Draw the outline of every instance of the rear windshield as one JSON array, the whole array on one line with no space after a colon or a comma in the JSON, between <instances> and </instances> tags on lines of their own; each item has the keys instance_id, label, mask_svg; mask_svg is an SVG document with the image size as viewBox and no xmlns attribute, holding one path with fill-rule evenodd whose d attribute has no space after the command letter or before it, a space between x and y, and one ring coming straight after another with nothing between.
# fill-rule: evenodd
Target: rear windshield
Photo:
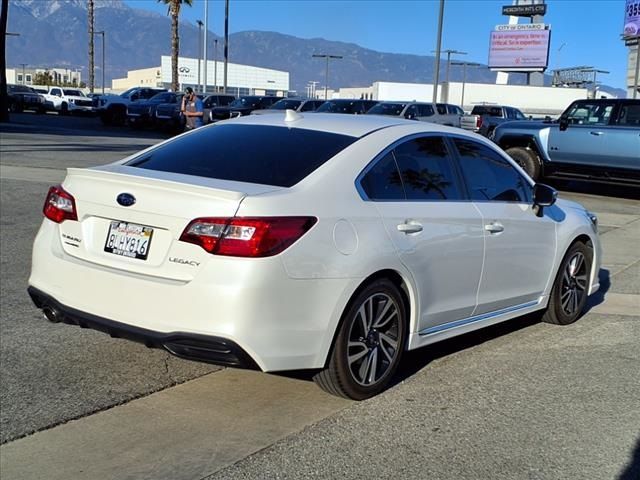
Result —
<instances>
[{"instance_id":1,"label":"rear windshield","mask_svg":"<svg viewBox=\"0 0 640 480\"><path fill-rule=\"evenodd\" d=\"M503 108L499 107L479 106L475 106L470 114L475 115L485 115L499 117L503 117Z\"/></svg>"},{"instance_id":2,"label":"rear windshield","mask_svg":"<svg viewBox=\"0 0 640 480\"><path fill-rule=\"evenodd\" d=\"M140 168L219 179L286 187L290 187L297 183L345 148L357 140L357 138L338 134L301 129L271 126L223 124L202 128L194 133L174 140L130 161L126 165Z\"/></svg>"}]
</instances>

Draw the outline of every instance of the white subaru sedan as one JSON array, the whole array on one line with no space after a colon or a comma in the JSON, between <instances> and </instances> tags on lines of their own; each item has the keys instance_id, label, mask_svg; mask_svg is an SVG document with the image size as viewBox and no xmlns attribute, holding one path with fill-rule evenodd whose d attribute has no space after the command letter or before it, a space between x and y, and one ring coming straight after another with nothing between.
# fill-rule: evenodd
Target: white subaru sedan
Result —
<instances>
[{"instance_id":1,"label":"white subaru sedan","mask_svg":"<svg viewBox=\"0 0 640 480\"><path fill-rule=\"evenodd\" d=\"M44 220L34 243L29 295L50 321L79 325L163 349L183 358L270 372L313 368L318 385L331 393L355 399L368 398L383 390L393 376L404 352L538 310L547 323L568 324L579 318L588 296L597 290L600 255L596 217L578 204L558 199L553 188L533 182L508 156L485 138L453 128L386 117L290 113L243 117L188 132L111 165L85 169L70 168L63 184L50 188L44 206Z\"/></svg>"}]
</instances>

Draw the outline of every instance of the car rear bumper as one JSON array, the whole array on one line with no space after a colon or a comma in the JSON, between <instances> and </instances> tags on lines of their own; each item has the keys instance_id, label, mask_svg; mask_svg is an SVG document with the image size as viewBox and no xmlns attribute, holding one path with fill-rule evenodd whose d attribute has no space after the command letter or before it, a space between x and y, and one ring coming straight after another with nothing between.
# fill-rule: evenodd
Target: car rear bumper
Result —
<instances>
[{"instance_id":1,"label":"car rear bumper","mask_svg":"<svg viewBox=\"0 0 640 480\"><path fill-rule=\"evenodd\" d=\"M227 339L184 332L176 332L164 333L125 324L84 312L64 305L51 296L34 287L29 287L28 292L36 307L42 309L47 319L55 323L60 322L104 332L115 338L122 338L141 343L150 348L161 348L181 358L227 366L251 369L260 369L255 361L237 344Z\"/></svg>"},{"instance_id":2,"label":"car rear bumper","mask_svg":"<svg viewBox=\"0 0 640 480\"><path fill-rule=\"evenodd\" d=\"M228 347L234 345L247 355L235 355L240 359L250 358L252 362L240 361L242 365L254 362L262 371L274 371L321 368L325 363L341 313L357 283L354 279L293 279L287 273L280 258L274 257L253 260L217 257L212 261L207 259L198 271L188 265L183 265L184 279L173 279L131 272L70 256L63 248L58 225L45 219L34 243L31 275L28 283L41 308L49 303L69 317L67 323L82 325L166 349L181 356L226 365L232 362L211 354L201 358L184 352L172 339L195 339L206 344L221 342ZM197 258L200 247L185 243L183 253L188 258ZM184 275L192 271L193 279Z\"/></svg>"}]
</instances>

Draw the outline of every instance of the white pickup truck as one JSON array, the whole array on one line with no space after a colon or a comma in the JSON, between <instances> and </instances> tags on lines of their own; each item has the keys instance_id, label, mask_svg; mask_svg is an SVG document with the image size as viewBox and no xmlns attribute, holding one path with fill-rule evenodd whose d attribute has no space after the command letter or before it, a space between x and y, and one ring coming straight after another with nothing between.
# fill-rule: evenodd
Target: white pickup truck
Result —
<instances>
[{"instance_id":1,"label":"white pickup truck","mask_svg":"<svg viewBox=\"0 0 640 480\"><path fill-rule=\"evenodd\" d=\"M45 100L44 104L45 110L56 111L61 115L65 115L70 113L85 112L93 112L93 106L91 98L87 97L81 90L72 88L60 87L51 87L47 94L42 94Z\"/></svg>"}]
</instances>

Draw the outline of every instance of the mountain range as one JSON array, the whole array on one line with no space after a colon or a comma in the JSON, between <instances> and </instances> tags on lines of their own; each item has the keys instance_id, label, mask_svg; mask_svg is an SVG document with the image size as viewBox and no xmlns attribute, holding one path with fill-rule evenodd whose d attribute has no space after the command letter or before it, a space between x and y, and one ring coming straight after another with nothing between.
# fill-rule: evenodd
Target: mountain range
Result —
<instances>
[{"instance_id":1,"label":"mountain range","mask_svg":"<svg viewBox=\"0 0 640 480\"><path fill-rule=\"evenodd\" d=\"M290 72L290 88L303 94L309 81L319 81L323 85L325 62L311 56L315 53L326 53L343 56L342 60L332 62L330 87L364 87L378 81L429 83L433 82L435 57L381 52L363 48L356 44L333 41L320 38L304 39L275 32L257 31L247 31L229 34L229 61ZM31 67L65 67L83 70L82 77L87 80L88 50L87 0L9 0L8 31L21 34L8 37L6 49L7 65L15 67L24 63ZM95 0L95 31L106 31L106 77L108 86L113 78L125 77L128 70L158 66L162 55L170 55L170 18L165 15L129 7L120 0ZM188 22L180 22L180 56L198 58L198 27ZM467 82L490 83L495 82L495 74L486 68L469 68L467 72ZM222 38L209 31L210 59L214 58L214 39L218 40L218 60L222 59ZM95 38L96 66L101 66L101 36ZM462 81L462 72L460 67L451 67L451 81ZM510 83L521 84L525 82L524 74L510 75ZM624 96L624 90L606 88L616 95ZM550 76L545 76L545 83L550 83Z\"/></svg>"}]
</instances>

